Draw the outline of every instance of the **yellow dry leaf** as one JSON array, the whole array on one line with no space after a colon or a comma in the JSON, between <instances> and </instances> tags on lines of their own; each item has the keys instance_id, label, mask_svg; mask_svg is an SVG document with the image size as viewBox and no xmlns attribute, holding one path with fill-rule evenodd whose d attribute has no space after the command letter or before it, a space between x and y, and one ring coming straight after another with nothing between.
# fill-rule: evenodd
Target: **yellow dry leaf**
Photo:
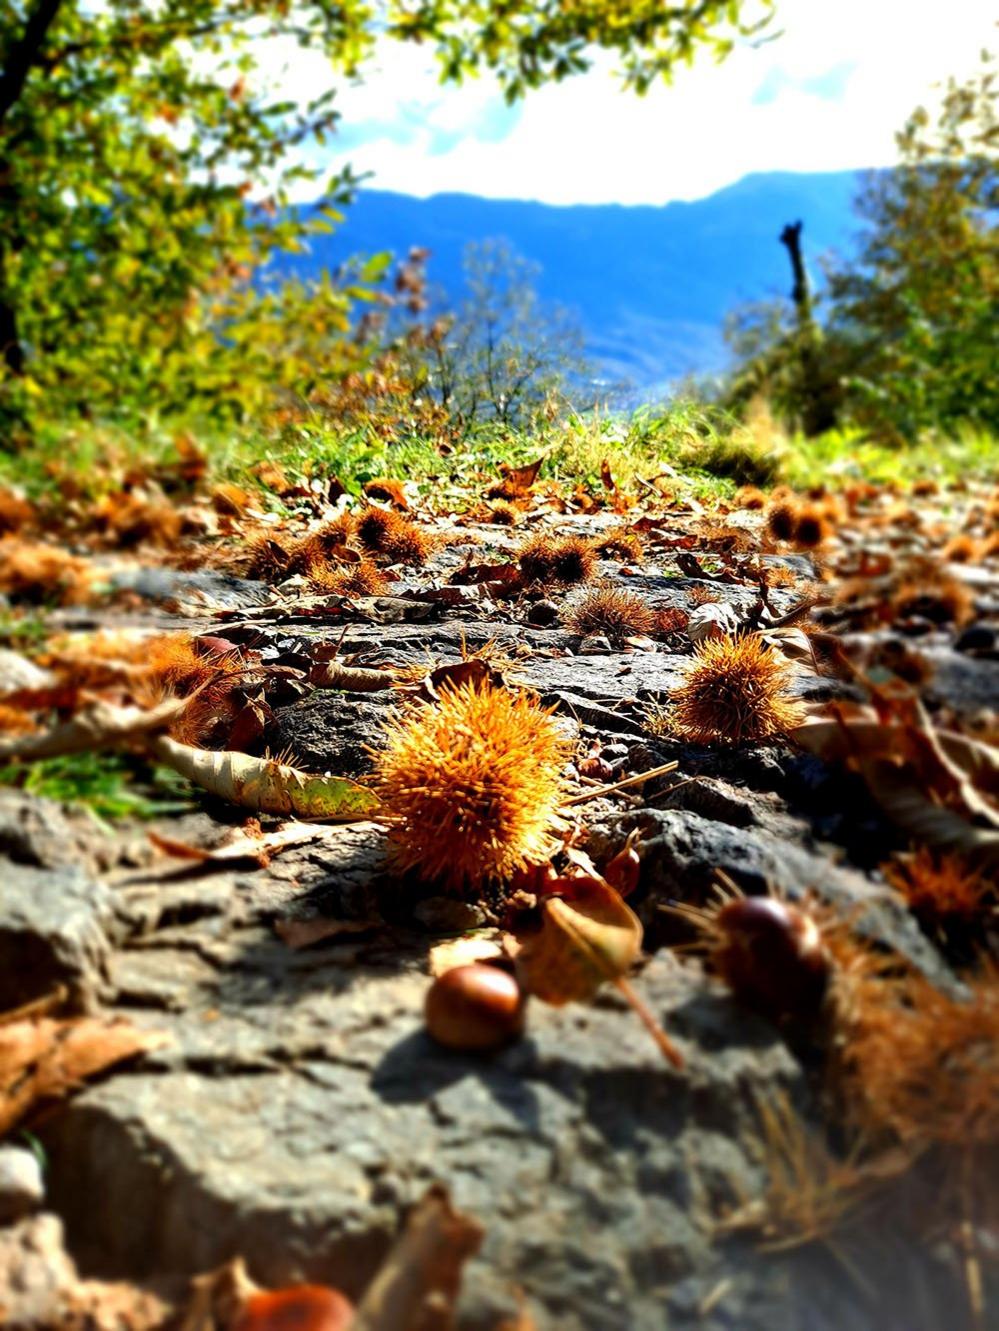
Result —
<instances>
[{"instance_id":1,"label":"yellow dry leaf","mask_svg":"<svg viewBox=\"0 0 999 1331\"><path fill-rule=\"evenodd\" d=\"M352 821L372 816L378 807L377 797L367 788L346 778L306 774L274 759L256 757L233 751L210 751L183 744L167 737L157 737L150 746L157 757L187 779L216 796L238 806L262 813L329 820Z\"/></svg>"},{"instance_id":2,"label":"yellow dry leaf","mask_svg":"<svg viewBox=\"0 0 999 1331\"><path fill-rule=\"evenodd\" d=\"M558 1006L591 998L603 982L625 975L641 954L642 926L637 917L615 890L598 878L580 877L562 880L570 895L546 897L542 903L542 930L523 938L516 958L518 977L525 990L547 1003Z\"/></svg>"}]
</instances>

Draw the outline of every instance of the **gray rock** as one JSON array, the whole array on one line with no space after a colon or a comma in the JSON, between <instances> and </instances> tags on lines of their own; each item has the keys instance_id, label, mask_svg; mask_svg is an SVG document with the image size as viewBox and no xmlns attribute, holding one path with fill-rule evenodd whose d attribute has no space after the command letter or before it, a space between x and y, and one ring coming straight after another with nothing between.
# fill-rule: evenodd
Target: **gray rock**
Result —
<instances>
[{"instance_id":1,"label":"gray rock","mask_svg":"<svg viewBox=\"0 0 999 1331\"><path fill-rule=\"evenodd\" d=\"M188 572L162 567L116 568L109 578L110 584L115 591L127 590L151 601L177 600L184 601L200 601L222 608L236 608L267 603L272 593L264 583L210 570Z\"/></svg>"},{"instance_id":2,"label":"gray rock","mask_svg":"<svg viewBox=\"0 0 999 1331\"><path fill-rule=\"evenodd\" d=\"M4 1331L42 1331L65 1324L65 1296L77 1284L77 1273L74 1263L65 1250L62 1224L55 1215L42 1214L21 1220L18 1224L0 1229L0 1302Z\"/></svg>"},{"instance_id":3,"label":"gray rock","mask_svg":"<svg viewBox=\"0 0 999 1331\"><path fill-rule=\"evenodd\" d=\"M50 868L92 864L97 850L92 821L88 830L56 802L27 795L16 789L0 789L0 855L20 865Z\"/></svg>"},{"instance_id":4,"label":"gray rock","mask_svg":"<svg viewBox=\"0 0 999 1331\"><path fill-rule=\"evenodd\" d=\"M272 752L290 752L295 762L306 771L328 771L336 775L356 778L371 771L372 760L368 747L377 747L383 727L392 705L399 700L394 690L386 690L380 693L361 694L336 691L318 691L300 702L277 710L273 724L266 737Z\"/></svg>"},{"instance_id":5,"label":"gray rock","mask_svg":"<svg viewBox=\"0 0 999 1331\"><path fill-rule=\"evenodd\" d=\"M0 1225L8 1224L40 1208L45 1195L42 1173L37 1156L26 1148L4 1144L0 1149Z\"/></svg>"},{"instance_id":6,"label":"gray rock","mask_svg":"<svg viewBox=\"0 0 999 1331\"><path fill-rule=\"evenodd\" d=\"M80 868L66 867L50 870L8 862L0 867L4 879L0 903L0 1012L49 993L59 985L66 985L73 1003L81 1007L92 1007L101 988L110 951L109 933L113 924L113 897L109 889Z\"/></svg>"},{"instance_id":7,"label":"gray rock","mask_svg":"<svg viewBox=\"0 0 999 1331\"><path fill-rule=\"evenodd\" d=\"M810 890L851 915L854 929L896 950L932 979L944 984L952 984L952 977L899 898L864 875L760 827L734 826L685 810L648 809L609 816L591 827L589 846L600 863L619 850L633 828L642 833L636 847L642 862L641 886L649 901L644 912L654 933L655 905L673 903L702 904L710 897L719 869L748 893L759 893L774 887L794 901Z\"/></svg>"},{"instance_id":8,"label":"gray rock","mask_svg":"<svg viewBox=\"0 0 999 1331\"><path fill-rule=\"evenodd\" d=\"M611 644L607 637L600 635L592 635L582 639L578 648L578 654L584 656L602 656L611 654Z\"/></svg>"},{"instance_id":9,"label":"gray rock","mask_svg":"<svg viewBox=\"0 0 999 1331\"><path fill-rule=\"evenodd\" d=\"M999 661L979 658L947 648L930 648L923 652L933 667L933 674L927 684L925 692L928 701L932 704L949 706L960 715L982 711L999 711Z\"/></svg>"},{"instance_id":10,"label":"gray rock","mask_svg":"<svg viewBox=\"0 0 999 1331\"><path fill-rule=\"evenodd\" d=\"M720 1238L719 1223L765 1187L760 1106L785 1095L817 1132L822 1122L808 1069L767 1023L743 1010L694 962L657 951L635 984L684 1050L683 1074L664 1064L644 1029L612 988L591 1003L557 1010L533 1003L526 1039L490 1059L437 1049L421 1030L431 931L451 933L482 923L474 908L383 877L384 830L371 824L317 830L316 840L279 853L265 870L119 855L105 888L83 873L69 819L8 805L0 794L0 843L13 863L0 898L0 986L16 978L16 999L0 992L0 1007L46 991L61 977L90 999L99 985L112 1011L172 1036L172 1043L80 1091L43 1124L50 1201L65 1219L71 1250L83 1269L107 1276L192 1275L241 1254L262 1284L325 1280L357 1297L381 1261L408 1205L437 1179L486 1227L485 1248L467 1271L459 1331L494 1331L522 1287L540 1331L934 1331L947 1324L962 1292L886 1208L836 1238L836 1257L820 1243L782 1255L760 1254L754 1237ZM471 592L460 604L435 603L434 621L350 624L339 650L358 664L426 668L494 640L518 662L513 677L535 688L565 724L620 758L620 776L677 758L678 775L585 807L593 855L601 863L639 826L644 873L635 899L650 950L668 943L666 903L704 900L719 866L751 892L772 884L795 896L810 888L859 917L857 927L903 953L942 985L951 979L942 959L871 871L895 846L860 781L779 746L685 746L647 733L644 708L678 686L684 657L674 650L574 653L579 637L522 622L525 605L501 602L493 615L472 607ZM320 692L279 710L267 742L313 770L363 775L395 695ZM215 628L292 661L342 632L319 603L253 613L253 585L156 571L132 581L145 595L230 604L247 619ZM657 606L685 605L694 586L745 613L756 590L651 571L625 580ZM276 936L274 922L332 919L363 927L295 951ZM846 685L802 672L795 689L809 698L848 693ZM220 829L199 813L177 838L211 847ZM483 529L498 549L516 545L522 534ZM448 547L437 566L457 567L467 556ZM795 596L781 591L774 605L786 610ZM420 586L396 584L404 598Z\"/></svg>"},{"instance_id":11,"label":"gray rock","mask_svg":"<svg viewBox=\"0 0 999 1331\"><path fill-rule=\"evenodd\" d=\"M383 1257L402 1210L437 1179L488 1229L484 1250L467 1274L462 1328L486 1328L513 1305L514 1287L526 1286L544 1328L655 1327L667 1286L711 1268L711 1230L722 1211L759 1188L754 1100L779 1088L800 1097L803 1074L770 1028L704 990L695 971L681 970L666 956L652 962L637 983L686 1051L690 1068L682 1075L664 1064L643 1028L613 994L592 1007L534 1008L528 1039L491 1060L437 1049L422 1031L425 950L403 942L388 952L295 954L248 935L242 955L221 969L203 963L183 1013L156 1013L147 1023L172 1032L175 1044L75 1098L44 1136L51 1160L51 1191L81 1262L103 1274L204 1270L239 1252L266 1285L305 1279L330 1281L356 1297Z\"/></svg>"}]
</instances>

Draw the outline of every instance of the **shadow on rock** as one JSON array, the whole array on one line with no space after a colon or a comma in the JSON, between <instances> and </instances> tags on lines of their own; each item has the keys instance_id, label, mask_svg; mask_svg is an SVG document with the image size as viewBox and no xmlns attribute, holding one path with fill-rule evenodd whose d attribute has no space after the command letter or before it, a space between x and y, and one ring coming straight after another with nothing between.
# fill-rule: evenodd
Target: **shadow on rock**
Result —
<instances>
[{"instance_id":1,"label":"shadow on rock","mask_svg":"<svg viewBox=\"0 0 999 1331\"><path fill-rule=\"evenodd\" d=\"M496 1103L510 1114L526 1129L533 1132L541 1132L541 1115L537 1092L523 1076L521 1065L526 1055L529 1060L537 1056L533 1042L528 1040L501 1054L477 1054L446 1050L434 1042L426 1032L421 1030L403 1037L386 1052L373 1072L370 1085L373 1092L387 1104L412 1104L425 1102L467 1079L476 1079Z\"/></svg>"}]
</instances>

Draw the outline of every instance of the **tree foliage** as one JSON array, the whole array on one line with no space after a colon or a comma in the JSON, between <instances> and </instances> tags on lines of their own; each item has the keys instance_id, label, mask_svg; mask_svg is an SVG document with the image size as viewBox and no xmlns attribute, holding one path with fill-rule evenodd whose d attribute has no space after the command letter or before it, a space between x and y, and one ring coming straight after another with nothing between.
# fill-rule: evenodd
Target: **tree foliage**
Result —
<instances>
[{"instance_id":1,"label":"tree foliage","mask_svg":"<svg viewBox=\"0 0 999 1331\"><path fill-rule=\"evenodd\" d=\"M987 429L999 429L999 215L999 85L994 57L985 55L980 73L963 83L949 82L935 120L923 107L916 110L898 136L900 163L892 169L869 173L856 204L863 225L856 259L834 263L818 311L823 314L814 339L792 320L790 306L783 303L744 308L729 320L729 339L740 365L727 390L731 406L743 404L754 395L766 396L781 415L796 425L829 410L890 440L911 439L923 431L948 432L962 422Z\"/></svg>"},{"instance_id":2,"label":"tree foliage","mask_svg":"<svg viewBox=\"0 0 999 1331\"><path fill-rule=\"evenodd\" d=\"M278 304L273 292L258 306L256 276L276 249L302 245L311 227L335 220L320 209L305 215L288 208L289 190L307 172L295 150L336 130L336 83L359 76L377 41L392 38L432 45L445 78L457 80L484 67L495 71L508 97L586 69L598 47L615 53L626 83L640 91L703 46L723 55L744 10L767 11L770 0L688 0L671 7L645 0L510 0L502 4L455 0L388 0L378 5L348 0L0 0L0 395L21 408L40 396L57 394L98 408L120 395L123 386L157 393L165 405L199 394L232 402L247 371L230 353L255 344L257 315L272 330ZM260 54L274 37L329 58L330 86L308 103L272 96L260 74ZM352 292L325 287L315 295L319 340L347 325ZM330 204L350 188L350 177L315 183L321 203ZM307 293L299 289L287 298L297 318Z\"/></svg>"},{"instance_id":3,"label":"tree foliage","mask_svg":"<svg viewBox=\"0 0 999 1331\"><path fill-rule=\"evenodd\" d=\"M830 329L851 350L854 370L847 384L857 415L906 436L925 428L945 428L962 419L991 428L999 424L999 167L999 86L995 61L987 58L981 73L964 84L950 82L935 124L925 109L917 108L898 137L902 164L894 170L871 175L857 205L867 225L858 266L832 272Z\"/></svg>"}]
</instances>

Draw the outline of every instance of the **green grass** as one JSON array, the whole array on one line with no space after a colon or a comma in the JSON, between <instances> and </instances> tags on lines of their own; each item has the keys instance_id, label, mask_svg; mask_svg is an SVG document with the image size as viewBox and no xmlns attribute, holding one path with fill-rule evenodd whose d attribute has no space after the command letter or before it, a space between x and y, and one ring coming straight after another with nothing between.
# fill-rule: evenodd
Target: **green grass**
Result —
<instances>
[{"instance_id":1,"label":"green grass","mask_svg":"<svg viewBox=\"0 0 999 1331\"><path fill-rule=\"evenodd\" d=\"M962 477L995 477L996 442L984 434L965 431L946 441L931 440L900 448L871 441L857 431L837 430L816 439L786 438L767 416L744 425L718 407L681 401L659 408L642 408L629 415L567 412L561 419L524 432L484 423L458 443L403 434L387 440L372 427L338 428L316 416L270 432L257 428L186 422L155 424L139 432L109 424L43 425L33 446L24 453L0 455L0 483L16 484L34 496L52 493L55 468L71 476L85 497L95 499L117 487L127 470L150 471L177 459L175 440L182 431L209 457L209 480L256 485L250 469L264 460L278 464L291 481L335 477L356 496L366 481L382 475L413 481L436 501L459 510L477 501L503 464L518 466L544 455L541 477L573 487L581 483L601 494L601 464L606 461L619 488L633 493L658 476L677 493L708 501L728 497L743 483L765 488L782 481L798 487L845 484L855 479L906 484L930 475L944 482ZM278 497L267 493L266 504L281 511Z\"/></svg>"},{"instance_id":2,"label":"green grass","mask_svg":"<svg viewBox=\"0 0 999 1331\"><path fill-rule=\"evenodd\" d=\"M42 617L32 612L0 609L0 647L16 651L28 656L42 649L50 636L51 628Z\"/></svg>"},{"instance_id":3,"label":"green grass","mask_svg":"<svg viewBox=\"0 0 999 1331\"><path fill-rule=\"evenodd\" d=\"M149 766L140 759L116 753L85 752L22 764L14 761L0 767L0 786L14 786L34 795L88 809L100 822L124 818L150 818L185 811L193 806L191 789L187 782L168 769Z\"/></svg>"},{"instance_id":4,"label":"green grass","mask_svg":"<svg viewBox=\"0 0 999 1331\"><path fill-rule=\"evenodd\" d=\"M859 431L832 431L816 439L795 441L790 445L785 466L787 483L803 488L823 483L833 487L862 479L874 484L893 483L910 484L916 480L931 478L946 483L964 479L999 480L999 441L985 432L967 429L957 431L952 439L927 439L899 447L866 439Z\"/></svg>"}]
</instances>

